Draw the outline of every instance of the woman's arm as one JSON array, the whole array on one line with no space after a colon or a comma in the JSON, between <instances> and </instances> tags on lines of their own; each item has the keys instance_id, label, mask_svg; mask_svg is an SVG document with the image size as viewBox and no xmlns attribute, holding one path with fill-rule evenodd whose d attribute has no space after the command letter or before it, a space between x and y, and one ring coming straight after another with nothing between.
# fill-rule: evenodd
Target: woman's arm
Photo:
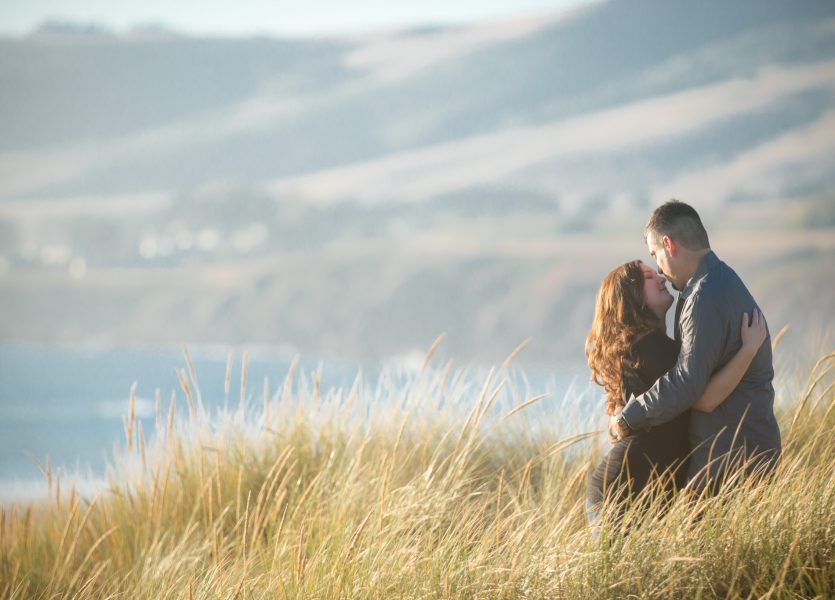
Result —
<instances>
[{"instance_id":1,"label":"woman's arm","mask_svg":"<svg viewBox=\"0 0 835 600\"><path fill-rule=\"evenodd\" d=\"M697 411L709 413L722 403L740 382L764 340L767 332L764 319L758 309L754 309L750 325L748 321L748 313L743 313L741 332L742 346L733 358L717 372L712 375L702 395L692 407Z\"/></svg>"}]
</instances>

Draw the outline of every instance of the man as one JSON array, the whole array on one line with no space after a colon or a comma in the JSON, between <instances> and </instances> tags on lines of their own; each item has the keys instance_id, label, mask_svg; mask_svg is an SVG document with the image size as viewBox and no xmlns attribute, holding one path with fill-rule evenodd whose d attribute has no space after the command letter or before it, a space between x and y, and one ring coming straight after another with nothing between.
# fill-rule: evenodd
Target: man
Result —
<instances>
[{"instance_id":1,"label":"man","mask_svg":"<svg viewBox=\"0 0 835 600\"><path fill-rule=\"evenodd\" d=\"M676 311L676 339L682 342L677 364L645 393L630 400L620 414L612 417L612 428L623 438L636 429L645 429L668 421L692 406L703 392L711 375L733 357L741 345L740 314L752 315L756 305L750 293L735 272L718 258L710 248L708 236L696 211L685 203L673 200L655 209L644 231L645 242L659 269L681 293ZM781 437L773 411L774 400L772 354L769 335L758 351L742 380L722 404L710 413L691 411L689 434L692 451L688 472L688 480L695 489L716 488L731 470L743 463L749 472L774 468L781 451Z\"/></svg>"}]
</instances>

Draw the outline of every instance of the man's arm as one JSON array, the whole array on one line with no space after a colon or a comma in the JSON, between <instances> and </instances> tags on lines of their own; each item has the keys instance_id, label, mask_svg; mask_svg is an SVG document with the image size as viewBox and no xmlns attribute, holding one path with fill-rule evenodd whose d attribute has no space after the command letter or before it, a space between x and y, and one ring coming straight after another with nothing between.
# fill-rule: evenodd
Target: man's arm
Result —
<instances>
[{"instance_id":1,"label":"man's arm","mask_svg":"<svg viewBox=\"0 0 835 600\"><path fill-rule=\"evenodd\" d=\"M694 405L706 388L709 378L721 360L724 340L725 320L715 302L701 290L686 300L680 319L682 346L676 365L656 382L647 392L630 400L620 414L631 430L644 429L667 422Z\"/></svg>"}]
</instances>

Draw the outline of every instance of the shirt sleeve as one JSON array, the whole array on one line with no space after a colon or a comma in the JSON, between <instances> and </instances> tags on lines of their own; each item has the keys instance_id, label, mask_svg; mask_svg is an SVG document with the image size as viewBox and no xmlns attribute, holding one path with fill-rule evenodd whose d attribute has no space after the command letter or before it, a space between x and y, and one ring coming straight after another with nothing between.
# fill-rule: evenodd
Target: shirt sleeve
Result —
<instances>
[{"instance_id":1,"label":"shirt sleeve","mask_svg":"<svg viewBox=\"0 0 835 600\"><path fill-rule=\"evenodd\" d=\"M703 393L711 375L720 363L726 322L714 300L697 291L686 303L681 313L681 349L675 366L657 380L647 392L630 400L623 410L623 417L632 429L644 429L667 422L691 407Z\"/></svg>"}]
</instances>

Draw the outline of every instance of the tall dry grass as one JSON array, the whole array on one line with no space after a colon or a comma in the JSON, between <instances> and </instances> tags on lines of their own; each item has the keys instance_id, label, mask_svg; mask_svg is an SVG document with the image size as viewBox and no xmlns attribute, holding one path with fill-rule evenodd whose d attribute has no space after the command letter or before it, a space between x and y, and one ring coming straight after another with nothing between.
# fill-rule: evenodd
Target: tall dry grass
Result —
<instances>
[{"instance_id":1,"label":"tall dry grass","mask_svg":"<svg viewBox=\"0 0 835 600\"><path fill-rule=\"evenodd\" d=\"M146 439L131 409L125 422L126 446L111 474L109 488L93 498L81 498L50 473L51 499L34 505L5 507L0 514L0 598L252 598L825 598L835 596L835 396L831 353L815 365L798 397L780 410L785 452L774 479L757 485L743 480L714 498L680 496L662 511L658 504L626 514L627 535L613 523L592 536L582 510L587 472L604 450L599 435L566 437L559 415L537 411L538 400L497 409L497 400L506 392L507 364L476 386L464 371L428 367L400 385L368 389L358 382L349 390L321 390L319 374L295 374L296 364L276 392L264 382L264 408L253 409L244 374L239 409L207 416L193 368L180 372L186 411L159 406L154 439Z\"/></svg>"}]
</instances>

